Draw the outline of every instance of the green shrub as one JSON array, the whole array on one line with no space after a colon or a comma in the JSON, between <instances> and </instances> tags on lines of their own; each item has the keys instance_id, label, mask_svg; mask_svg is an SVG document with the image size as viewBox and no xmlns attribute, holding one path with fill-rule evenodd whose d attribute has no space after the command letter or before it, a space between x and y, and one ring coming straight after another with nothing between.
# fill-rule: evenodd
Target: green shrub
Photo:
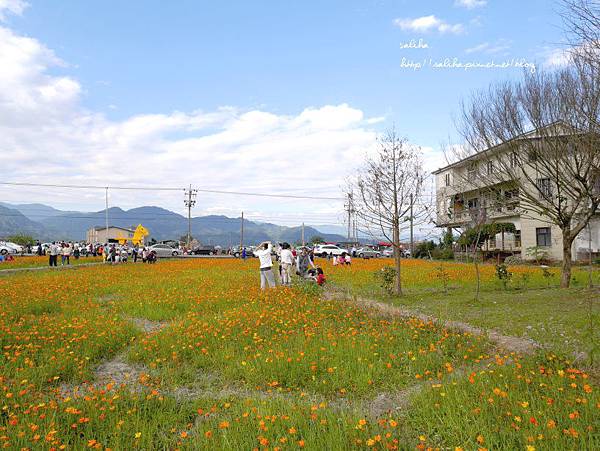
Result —
<instances>
[{"instance_id":1,"label":"green shrub","mask_svg":"<svg viewBox=\"0 0 600 451\"><path fill-rule=\"evenodd\" d=\"M436 277L442 284L444 291L444 293L447 293L450 279L450 275L449 274L444 267L444 266L441 262L440 265L436 267Z\"/></svg>"},{"instance_id":2,"label":"green shrub","mask_svg":"<svg viewBox=\"0 0 600 451\"><path fill-rule=\"evenodd\" d=\"M377 271L374 273L374 277L384 291L389 294L393 293L395 277L396 277L396 269L390 266L386 266Z\"/></svg>"},{"instance_id":3,"label":"green shrub","mask_svg":"<svg viewBox=\"0 0 600 451\"><path fill-rule=\"evenodd\" d=\"M448 248L437 248L433 250L431 254L433 259L444 260L453 260L454 258L454 253L452 249Z\"/></svg>"},{"instance_id":4,"label":"green shrub","mask_svg":"<svg viewBox=\"0 0 600 451\"><path fill-rule=\"evenodd\" d=\"M513 274L508 270L508 266L504 263L500 264L495 265L496 275L498 279L502 284L504 289L506 290L511 279Z\"/></svg>"}]
</instances>

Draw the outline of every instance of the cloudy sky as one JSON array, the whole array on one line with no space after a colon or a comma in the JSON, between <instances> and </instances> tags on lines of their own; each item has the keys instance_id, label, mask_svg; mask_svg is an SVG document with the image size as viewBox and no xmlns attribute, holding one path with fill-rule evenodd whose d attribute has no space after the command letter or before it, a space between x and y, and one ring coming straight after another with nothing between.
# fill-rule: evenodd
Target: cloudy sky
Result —
<instances>
[{"instance_id":1,"label":"cloudy sky","mask_svg":"<svg viewBox=\"0 0 600 451\"><path fill-rule=\"evenodd\" d=\"M363 156L373 148L377 135L392 125L412 143L422 147L428 170L444 165L440 144L454 137L453 118L461 98L491 82L517 76L533 66L562 64L562 37L556 4L543 0L423 0L237 1L153 0L85 2L77 0L0 0L0 165L3 181L58 184L185 187L242 192L340 197L346 178L359 169ZM200 192L194 215L211 213L238 216L243 209L251 218L289 224L329 224L343 221L343 201L263 198ZM104 191L0 186L0 202L42 202L63 209L95 211L104 208ZM109 203L126 209L142 205L157 205L183 213L183 191L110 191ZM464 63L476 63L483 67L464 69Z\"/></svg>"}]
</instances>

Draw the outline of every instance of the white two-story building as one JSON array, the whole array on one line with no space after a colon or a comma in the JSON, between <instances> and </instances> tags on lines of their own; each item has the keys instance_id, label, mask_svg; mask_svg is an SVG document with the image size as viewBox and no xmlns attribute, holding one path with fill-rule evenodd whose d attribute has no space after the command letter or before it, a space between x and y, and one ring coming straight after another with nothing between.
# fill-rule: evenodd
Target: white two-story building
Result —
<instances>
[{"instance_id":1,"label":"white two-story building","mask_svg":"<svg viewBox=\"0 0 600 451\"><path fill-rule=\"evenodd\" d=\"M554 194L551 180L533 170L537 166L531 162L536 158L543 158L534 151L532 155L527 153L527 149L535 148L529 140L539 139L539 134L532 132L517 138L524 146L520 147L513 142L510 146L500 145L464 158L433 172L436 181L437 227L465 230L477 223L510 223L515 225L516 233L498 233L495 238L488 241L483 245L483 250L517 255L526 260L536 259L536 252L541 252L550 259L561 260L563 255L562 236L561 229L542 214L523 208L522 195L515 186L525 183L535 183L542 196ZM588 260L590 247L594 258L600 257L600 215L596 215L578 235L571 248L572 260ZM519 171L509 171L510 167L520 168L527 167L527 180L516 184L496 174L504 168L514 177ZM514 149L523 149L522 153Z\"/></svg>"}]
</instances>

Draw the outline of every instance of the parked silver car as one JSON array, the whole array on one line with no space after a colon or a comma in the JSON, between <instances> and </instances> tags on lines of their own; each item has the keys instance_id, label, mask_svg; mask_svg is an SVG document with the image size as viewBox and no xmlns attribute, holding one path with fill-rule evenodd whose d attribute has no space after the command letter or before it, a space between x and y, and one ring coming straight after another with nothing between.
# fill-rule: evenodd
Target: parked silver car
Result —
<instances>
[{"instance_id":1,"label":"parked silver car","mask_svg":"<svg viewBox=\"0 0 600 451\"><path fill-rule=\"evenodd\" d=\"M177 256L182 255L182 251L165 244L155 244L157 245L149 246L149 250L155 252L157 257L173 257Z\"/></svg>"},{"instance_id":2,"label":"parked silver car","mask_svg":"<svg viewBox=\"0 0 600 451\"><path fill-rule=\"evenodd\" d=\"M381 257L381 252L368 247L364 247L357 249L355 255L359 258L377 258Z\"/></svg>"}]
</instances>

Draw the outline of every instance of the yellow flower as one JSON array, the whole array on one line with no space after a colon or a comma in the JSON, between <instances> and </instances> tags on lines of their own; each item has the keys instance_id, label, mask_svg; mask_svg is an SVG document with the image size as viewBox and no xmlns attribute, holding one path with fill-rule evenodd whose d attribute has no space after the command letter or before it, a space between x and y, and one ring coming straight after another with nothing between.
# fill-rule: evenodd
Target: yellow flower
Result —
<instances>
[{"instance_id":1,"label":"yellow flower","mask_svg":"<svg viewBox=\"0 0 600 451\"><path fill-rule=\"evenodd\" d=\"M141 437L142 433L140 432L136 432L135 435L135 439L139 439Z\"/></svg>"},{"instance_id":2,"label":"yellow flower","mask_svg":"<svg viewBox=\"0 0 600 451\"><path fill-rule=\"evenodd\" d=\"M527 451L535 451L536 448L535 447L531 445L527 445L526 450Z\"/></svg>"}]
</instances>

